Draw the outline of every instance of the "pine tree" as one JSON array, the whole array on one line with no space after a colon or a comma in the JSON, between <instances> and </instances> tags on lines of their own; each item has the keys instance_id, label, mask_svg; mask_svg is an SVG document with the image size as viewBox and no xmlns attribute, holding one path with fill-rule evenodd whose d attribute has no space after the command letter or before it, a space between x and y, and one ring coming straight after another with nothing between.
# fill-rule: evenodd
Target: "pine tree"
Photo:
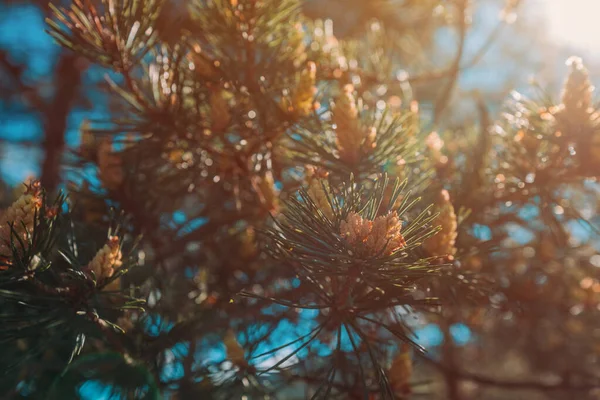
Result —
<instances>
[{"instance_id":1,"label":"pine tree","mask_svg":"<svg viewBox=\"0 0 600 400\"><path fill-rule=\"evenodd\" d=\"M81 146L64 160L71 172L64 194L30 180L0 215L0 337L5 349L0 362L0 390L8 398L55 399L100 398L155 399L301 399L514 398L514 390L542 398L591 398L600 387L597 377L600 294L597 203L600 166L600 110L594 102L593 86L582 60L572 57L562 93L543 92L532 100L515 92L495 123L483 97L476 98L480 120L457 126L445 123L452 108L474 1L456 0L347 2L362 14L357 23L337 38L331 19L321 19L296 0L192 0L179 5L165 0L75 0L66 6L50 5L49 32L60 45L106 70L114 112L109 121L87 121L81 128ZM436 30L452 28L458 33L459 43L447 69L428 70ZM428 345L419 334L427 323L439 328L440 343ZM500 25L518 10L519 1L507 1ZM587 238L575 237L574 225L583 225Z\"/></svg>"}]
</instances>

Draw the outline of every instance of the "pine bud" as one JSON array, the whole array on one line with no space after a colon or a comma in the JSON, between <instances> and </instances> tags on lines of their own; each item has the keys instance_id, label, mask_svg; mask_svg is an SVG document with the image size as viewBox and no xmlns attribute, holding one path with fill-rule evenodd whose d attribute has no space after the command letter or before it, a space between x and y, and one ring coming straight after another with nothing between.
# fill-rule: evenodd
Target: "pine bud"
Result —
<instances>
[{"instance_id":1,"label":"pine bud","mask_svg":"<svg viewBox=\"0 0 600 400\"><path fill-rule=\"evenodd\" d=\"M567 62L571 70L564 86L562 97L562 103L558 110L556 117L559 124L558 129L570 139L577 141L577 156L581 165L581 171L587 175L597 176L600 164L600 131L597 127L599 113L594 108L592 101L592 94L594 90L587 70L579 57L571 57Z\"/></svg>"},{"instance_id":2,"label":"pine bud","mask_svg":"<svg viewBox=\"0 0 600 400\"><path fill-rule=\"evenodd\" d=\"M291 103L287 108L291 108L291 111L298 117L304 117L310 114L313 108L314 96L317 90L315 86L316 80L316 64L313 62L308 62L304 70L301 72L297 87L295 89L292 94Z\"/></svg>"},{"instance_id":3,"label":"pine bud","mask_svg":"<svg viewBox=\"0 0 600 400\"><path fill-rule=\"evenodd\" d=\"M97 157L100 181L105 188L109 190L116 190L123 182L124 178L124 174L122 166L121 156L113 152L111 138L103 138L99 143L97 153Z\"/></svg>"},{"instance_id":4,"label":"pine bud","mask_svg":"<svg viewBox=\"0 0 600 400\"><path fill-rule=\"evenodd\" d=\"M340 159L350 164L356 164L360 159L363 152L369 152L375 145L376 130L373 128L365 129L360 125L358 117L358 111L354 97L352 93L353 89L352 85L346 85L343 92L335 101L333 112L333 121L335 125L336 138L336 142L340 156Z\"/></svg>"},{"instance_id":5,"label":"pine bud","mask_svg":"<svg viewBox=\"0 0 600 400\"><path fill-rule=\"evenodd\" d=\"M589 79L589 75L587 70L583 64L582 59L578 57L572 57L568 59L567 64L570 68L570 73L564 85L562 97L562 103L565 112L569 118L575 120L576 116L580 118L582 117L589 116L589 111L592 106L592 93L594 89Z\"/></svg>"},{"instance_id":6,"label":"pine bud","mask_svg":"<svg viewBox=\"0 0 600 400\"><path fill-rule=\"evenodd\" d=\"M122 254L120 248L119 238L116 236L110 236L107 243L100 249L90 263L89 263L87 268L94 273L97 282L105 280L113 276L115 270L122 265ZM113 283L119 281L115 279L110 286L116 286L118 285ZM108 290L112 290L112 287Z\"/></svg>"},{"instance_id":7,"label":"pine bud","mask_svg":"<svg viewBox=\"0 0 600 400\"><path fill-rule=\"evenodd\" d=\"M341 234L346 240L350 244L354 246L364 243L372 229L372 221L364 219L356 212L351 212L348 216L346 220L341 222L340 227Z\"/></svg>"},{"instance_id":8,"label":"pine bud","mask_svg":"<svg viewBox=\"0 0 600 400\"><path fill-rule=\"evenodd\" d=\"M42 193L41 186L39 181L32 181L29 185L25 185L27 190L9 207L3 212L0 218L1 225L0 228L0 255L8 257L11 253L10 247L11 239L11 231L10 224L12 224L15 232L21 239L25 240L34 227L35 221L35 215L42 205Z\"/></svg>"},{"instance_id":9,"label":"pine bud","mask_svg":"<svg viewBox=\"0 0 600 400\"><path fill-rule=\"evenodd\" d=\"M367 248L369 248L374 255L384 251L387 256L407 244L400 232L402 225L396 212L391 212L386 215L377 217L373 222L371 233L368 237L366 243Z\"/></svg>"},{"instance_id":10,"label":"pine bud","mask_svg":"<svg viewBox=\"0 0 600 400\"><path fill-rule=\"evenodd\" d=\"M279 191L276 187L272 172L267 172L264 176L254 177L254 184L261 203L266 206L267 210L272 212L276 212L279 208L279 198L278 200Z\"/></svg>"},{"instance_id":11,"label":"pine bud","mask_svg":"<svg viewBox=\"0 0 600 400\"><path fill-rule=\"evenodd\" d=\"M457 219L448 191L442 190L439 195L436 204L440 214L435 221L441 225L441 230L435 235L424 242L423 246L432 256L446 256L451 260L456 252L455 244L457 235Z\"/></svg>"},{"instance_id":12,"label":"pine bud","mask_svg":"<svg viewBox=\"0 0 600 400\"><path fill-rule=\"evenodd\" d=\"M212 131L216 133L223 132L229 125L231 121L231 115L228 103L225 96L227 92L223 89L219 89L212 92L210 97L210 101L212 124Z\"/></svg>"},{"instance_id":13,"label":"pine bud","mask_svg":"<svg viewBox=\"0 0 600 400\"><path fill-rule=\"evenodd\" d=\"M357 128L358 109L357 110L355 98L352 93L354 89L352 85L346 85L344 88L343 93L336 99L333 117L338 129L341 131L352 130Z\"/></svg>"},{"instance_id":14,"label":"pine bud","mask_svg":"<svg viewBox=\"0 0 600 400\"><path fill-rule=\"evenodd\" d=\"M23 184L15 186L11 192L10 193L10 198L17 198L17 199L26 194L30 189L29 187L38 181L38 179L33 175L29 175L23 180ZM1 216L1 211L0 214Z\"/></svg>"},{"instance_id":15,"label":"pine bud","mask_svg":"<svg viewBox=\"0 0 600 400\"><path fill-rule=\"evenodd\" d=\"M328 182L324 179L329 175L327 171L310 166L306 166L306 178L308 182L308 186L307 191L312 200L328 219L333 219L333 210L329 201L325 188L328 188Z\"/></svg>"},{"instance_id":16,"label":"pine bud","mask_svg":"<svg viewBox=\"0 0 600 400\"><path fill-rule=\"evenodd\" d=\"M406 245L405 239L400 232L402 224L396 212L391 212L386 215L377 217L373 222L362 217L357 212L353 212L348 215L346 220L341 222L340 227L340 234L349 244L353 246L357 254L362 257L369 257L385 255L389 255Z\"/></svg>"}]
</instances>

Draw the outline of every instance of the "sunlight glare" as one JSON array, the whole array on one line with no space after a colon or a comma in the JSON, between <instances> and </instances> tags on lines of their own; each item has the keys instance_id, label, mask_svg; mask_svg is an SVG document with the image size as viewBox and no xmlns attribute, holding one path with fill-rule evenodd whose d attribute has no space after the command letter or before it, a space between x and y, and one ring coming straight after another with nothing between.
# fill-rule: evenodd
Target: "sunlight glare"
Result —
<instances>
[{"instance_id":1,"label":"sunlight glare","mask_svg":"<svg viewBox=\"0 0 600 400\"><path fill-rule=\"evenodd\" d=\"M556 41L559 45L567 45L579 50L590 52L594 55L600 50L600 24L598 20L600 13L600 0L541 0L539 5L546 15L548 23L551 39Z\"/></svg>"}]
</instances>

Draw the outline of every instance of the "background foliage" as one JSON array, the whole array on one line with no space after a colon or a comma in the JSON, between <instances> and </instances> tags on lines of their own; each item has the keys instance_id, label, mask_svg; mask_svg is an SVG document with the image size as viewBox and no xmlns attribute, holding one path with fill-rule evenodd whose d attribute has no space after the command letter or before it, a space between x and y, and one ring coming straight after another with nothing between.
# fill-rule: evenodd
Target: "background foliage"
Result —
<instances>
[{"instance_id":1,"label":"background foliage","mask_svg":"<svg viewBox=\"0 0 600 400\"><path fill-rule=\"evenodd\" d=\"M20 35L17 25L0 34L0 73L4 179L0 236L0 339L7 350L0 363L0 390L6 398L174 398L327 398L536 399L598 396L599 229L597 180L600 169L600 121L592 83L594 67L572 57L558 75L553 67L568 58L541 33L527 1L407 0L353 1L241 0L195 1L79 0L47 4L2 2L1 9L33 26L45 18L46 36ZM40 160L30 172L18 156ZM536 72L534 82L528 82L527 70Z\"/></svg>"}]
</instances>

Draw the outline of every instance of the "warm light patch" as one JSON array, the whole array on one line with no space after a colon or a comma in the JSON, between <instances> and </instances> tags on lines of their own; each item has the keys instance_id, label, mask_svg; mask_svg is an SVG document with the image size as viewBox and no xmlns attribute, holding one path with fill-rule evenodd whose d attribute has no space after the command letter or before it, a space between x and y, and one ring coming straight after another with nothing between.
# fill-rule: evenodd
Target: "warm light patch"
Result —
<instances>
[{"instance_id":1,"label":"warm light patch","mask_svg":"<svg viewBox=\"0 0 600 400\"><path fill-rule=\"evenodd\" d=\"M595 52L600 48L600 24L598 24L598 16L600 13L600 0L535 0L539 5L539 10L545 13L548 19L548 25L550 36L560 44L571 46L579 50Z\"/></svg>"}]
</instances>

